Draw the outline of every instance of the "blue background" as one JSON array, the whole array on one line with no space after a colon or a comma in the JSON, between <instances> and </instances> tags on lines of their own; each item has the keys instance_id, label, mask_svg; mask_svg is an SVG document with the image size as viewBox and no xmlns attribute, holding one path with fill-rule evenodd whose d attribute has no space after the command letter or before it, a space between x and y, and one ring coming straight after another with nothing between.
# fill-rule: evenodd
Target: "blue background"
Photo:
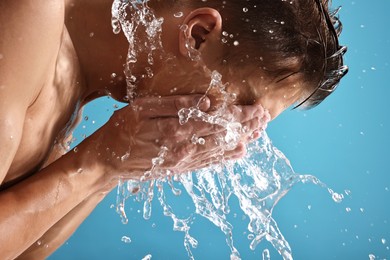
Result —
<instances>
[{"instance_id":1,"label":"blue background","mask_svg":"<svg viewBox=\"0 0 390 260\"><path fill-rule=\"evenodd\" d=\"M352 191L339 205L332 200L326 190L313 185L297 185L277 204L273 215L286 239L291 243L294 259L368 259L370 253L381 259L390 259L390 211L389 207L390 195L389 149L390 145L390 109L388 79L390 72L390 33L388 15L390 8L390 0L334 2L334 6L342 5L341 18L345 27L340 42L350 48L344 59L351 69L335 93L315 109L307 111L287 111L270 124L267 131L276 146L285 153L290 160L296 172L315 175L337 192ZM130 223L123 225L111 205L115 203L116 195L114 191L103 201L77 231L50 259L141 259L149 253L153 259L187 259L187 254L183 246L183 233L172 231L172 220L163 216L160 206L154 203L152 217L148 222L142 219L142 204L128 202L127 209ZM229 251L222 233L209 222L197 217L190 233L199 240L199 247L193 251L196 259L229 259ZM239 250L243 259L261 259L262 248L270 248L272 259L282 259L270 245L264 242L254 252L250 250L246 232L247 221L233 200L233 213L230 220L234 226L235 245ZM88 135L107 120L115 108L115 102L104 97L94 102L84 110L89 120L83 120L75 133L77 141L82 141L84 135ZM127 244L121 241L122 236L129 236L133 242Z\"/></svg>"}]
</instances>

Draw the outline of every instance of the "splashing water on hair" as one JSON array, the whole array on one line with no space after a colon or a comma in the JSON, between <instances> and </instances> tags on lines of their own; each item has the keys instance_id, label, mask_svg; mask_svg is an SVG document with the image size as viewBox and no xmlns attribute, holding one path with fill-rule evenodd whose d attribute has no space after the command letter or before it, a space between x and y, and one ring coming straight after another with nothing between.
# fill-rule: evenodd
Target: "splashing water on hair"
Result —
<instances>
[{"instance_id":1,"label":"splashing water on hair","mask_svg":"<svg viewBox=\"0 0 390 260\"><path fill-rule=\"evenodd\" d=\"M158 166L162 164L166 155L169 151L167 147L162 146L159 154L151 161L151 169L144 174L140 181L131 180L125 182L120 180L118 184L117 203L117 211L120 215L123 223L127 223L125 208L125 201L131 196L137 201L144 203L143 217L148 220L151 215L151 203L156 192L158 200L163 210L163 214L173 219L173 230L184 232L184 246L190 259L194 259L192 249L197 247L198 241L190 235L190 228L194 218L192 214L185 218L178 217L173 210L167 199L165 191L170 188L174 195L179 196L185 191L192 201L195 208L195 213L207 219L220 229L225 235L227 244L231 252L231 259L240 259L240 255L234 244L232 231L233 227L226 218L230 212L229 201L231 197L237 198L241 209L249 219L248 230L251 235L250 249L255 250L257 245L264 239L270 242L284 259L292 259L291 249L272 216L272 212L278 201L297 183L312 183L327 189L335 202L341 202L343 195L336 193L315 177L310 175L300 175L295 173L289 161L282 152L273 146L267 135L263 130L260 138L248 146L248 152L246 157L237 161L225 161L222 153L217 156L218 163L207 168L184 174L176 175L169 171L161 171ZM129 99L133 98L137 79L131 71L140 53L147 53L149 65L153 65L153 53L162 47L160 38L162 18L156 18L147 5L147 0L142 1L130 0L114 0L112 8L112 23L114 33L119 33L121 27L129 42L129 50L125 72L128 85L128 95ZM237 146L240 136L245 129L241 125L230 118L225 118L225 108L235 97L225 91L225 86L222 82L222 76L216 71L210 71L204 66L205 71L210 77L210 83L207 93L218 93L223 99L216 114L211 115L199 110L199 105L179 110L179 120L182 125L191 120L198 120L222 126L226 129L226 134L217 140L223 151L232 150ZM200 54L187 43L188 57L193 61L201 63ZM147 42L139 48L136 37L141 29L147 33ZM191 139L193 145L203 145L205 140L194 135ZM263 259L270 260L270 250L265 249L262 253ZM146 75L153 76L148 66ZM180 30L187 30L186 26L182 26ZM131 20L128 16L128 9L131 13ZM179 183L183 187L178 189Z\"/></svg>"}]
</instances>

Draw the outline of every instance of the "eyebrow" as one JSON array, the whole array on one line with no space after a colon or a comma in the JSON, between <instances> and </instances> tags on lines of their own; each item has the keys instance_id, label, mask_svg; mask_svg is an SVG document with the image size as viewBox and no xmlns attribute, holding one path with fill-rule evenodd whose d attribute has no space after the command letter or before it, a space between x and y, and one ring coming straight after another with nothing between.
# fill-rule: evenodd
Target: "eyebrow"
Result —
<instances>
[{"instance_id":1,"label":"eyebrow","mask_svg":"<svg viewBox=\"0 0 390 260\"><path fill-rule=\"evenodd\" d=\"M284 80L300 72L298 71L294 71L296 72L290 72L292 73L285 75L287 76L284 76L276 81L276 83L279 83Z\"/></svg>"}]
</instances>

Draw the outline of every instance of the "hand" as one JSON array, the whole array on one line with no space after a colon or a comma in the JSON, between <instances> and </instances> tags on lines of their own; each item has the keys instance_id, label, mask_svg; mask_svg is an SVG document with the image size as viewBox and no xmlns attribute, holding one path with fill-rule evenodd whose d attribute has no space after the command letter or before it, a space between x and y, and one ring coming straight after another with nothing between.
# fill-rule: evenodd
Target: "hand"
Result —
<instances>
[{"instance_id":1,"label":"hand","mask_svg":"<svg viewBox=\"0 0 390 260\"><path fill-rule=\"evenodd\" d=\"M225 151L217 140L226 135L226 128L217 124L212 124L199 120L190 120L181 126L178 113L180 109L196 106L203 95L189 95L187 96L149 97L136 99L131 106L127 106L120 110L116 111L109 121L93 137L98 156L97 160L106 164L107 170L111 177L120 177L135 179L142 177L146 172L151 170L154 162L156 168L166 170L175 173L181 173L205 167L219 159L223 153L225 159L239 158L245 154L245 145L252 139L258 137L267 120L267 114L260 105L243 106L231 105L226 109L224 117L233 119L243 125L241 137L235 149ZM203 98L199 104L199 109L204 112L208 110L210 106L209 98ZM193 139L202 138L205 142L197 142Z\"/></svg>"}]
</instances>

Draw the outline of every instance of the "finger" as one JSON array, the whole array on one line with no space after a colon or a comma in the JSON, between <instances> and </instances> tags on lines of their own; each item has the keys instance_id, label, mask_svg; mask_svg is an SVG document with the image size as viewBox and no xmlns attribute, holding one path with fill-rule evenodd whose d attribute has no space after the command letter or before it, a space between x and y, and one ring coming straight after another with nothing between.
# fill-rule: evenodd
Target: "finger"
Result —
<instances>
[{"instance_id":1,"label":"finger","mask_svg":"<svg viewBox=\"0 0 390 260\"><path fill-rule=\"evenodd\" d=\"M228 107L228 110L232 115L236 122L245 122L252 119L256 117L260 118L263 117L264 112L264 108L260 105L256 105L242 106L233 105Z\"/></svg>"},{"instance_id":2,"label":"finger","mask_svg":"<svg viewBox=\"0 0 390 260\"><path fill-rule=\"evenodd\" d=\"M262 124L259 118L257 117L256 117L252 119L242 123L242 132L244 136L248 136L250 135L255 131L260 129L262 125Z\"/></svg>"},{"instance_id":3,"label":"finger","mask_svg":"<svg viewBox=\"0 0 390 260\"><path fill-rule=\"evenodd\" d=\"M148 125L144 126L152 129L156 129L160 138L161 141L171 142L175 143L185 141L190 141L193 136L208 136L220 133L222 134L225 130L225 128L219 125L211 124L207 122L201 121L189 120L186 124L182 125L178 122L180 121L176 118L160 118L156 119L150 119L152 126Z\"/></svg>"},{"instance_id":4,"label":"finger","mask_svg":"<svg viewBox=\"0 0 390 260\"><path fill-rule=\"evenodd\" d=\"M241 142L232 150L225 150L220 146L214 150L213 154L211 156L208 152L198 155L194 161L187 166L190 168L201 168L205 166L205 163L209 163L211 162L216 163L220 163L224 161L225 160L234 160L242 158L246 155L247 152L245 143Z\"/></svg>"},{"instance_id":5,"label":"finger","mask_svg":"<svg viewBox=\"0 0 390 260\"><path fill-rule=\"evenodd\" d=\"M200 110L207 111L210 105L210 100L206 96L198 94L193 95L177 96L155 97L151 97L139 98L134 101L132 105L134 109L138 111L142 117L143 116L152 118L163 117L178 117L178 111L183 108L187 108L191 107L198 106Z\"/></svg>"},{"instance_id":6,"label":"finger","mask_svg":"<svg viewBox=\"0 0 390 260\"><path fill-rule=\"evenodd\" d=\"M230 151L220 151L219 154L211 157L204 157L200 156L199 160L188 165L188 171L192 171L197 170L208 167L212 165L220 164L223 163L228 160L237 160L244 157L246 154L246 147L244 144L240 143L234 150Z\"/></svg>"},{"instance_id":7,"label":"finger","mask_svg":"<svg viewBox=\"0 0 390 260\"><path fill-rule=\"evenodd\" d=\"M227 160L235 160L243 158L247 153L247 148L245 143L241 142L236 146L235 150L225 151L224 155L224 159Z\"/></svg>"},{"instance_id":8,"label":"finger","mask_svg":"<svg viewBox=\"0 0 390 260\"><path fill-rule=\"evenodd\" d=\"M210 137L206 137L192 142L187 140L172 146L169 151L169 155L166 159L163 165L164 168L171 169L175 168L179 166L186 168L188 164L193 163L193 161L197 161L198 156L202 155L207 154L208 157L212 157L213 155L217 155L217 151L221 149L221 145L219 145L214 136Z\"/></svg>"},{"instance_id":9,"label":"finger","mask_svg":"<svg viewBox=\"0 0 390 260\"><path fill-rule=\"evenodd\" d=\"M198 170L206 168L211 166L219 164L224 161L223 160L222 157L210 157L212 158L207 158L195 164L193 164L189 165L187 171L185 172L189 172Z\"/></svg>"}]
</instances>

